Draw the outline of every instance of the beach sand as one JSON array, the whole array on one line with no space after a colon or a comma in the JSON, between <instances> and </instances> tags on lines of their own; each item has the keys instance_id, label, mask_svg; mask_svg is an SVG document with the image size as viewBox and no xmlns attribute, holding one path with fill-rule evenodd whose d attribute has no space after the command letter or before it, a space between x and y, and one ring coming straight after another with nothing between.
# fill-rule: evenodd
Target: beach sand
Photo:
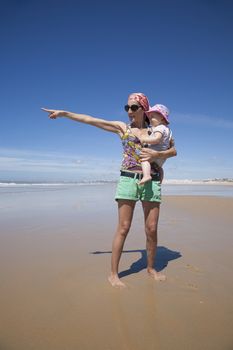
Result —
<instances>
[{"instance_id":1,"label":"beach sand","mask_svg":"<svg viewBox=\"0 0 233 350\"><path fill-rule=\"evenodd\" d=\"M145 269L146 259L142 212L140 203L137 204L132 227L126 242L120 265L120 275L127 288L123 289L114 289L107 280L110 266L111 244L117 221L117 209L114 199L115 185L108 184L99 186L76 186L68 188L39 190L5 194L0 197L0 218L1 222L0 245L0 281L1 285L0 302L0 350L7 350L177 350L233 350L233 282L232 277L233 261L232 257L233 239L232 231L233 217L233 198L193 196L164 196L160 214L158 250L156 268L166 274L167 282L156 282L148 276Z\"/></svg>"}]
</instances>

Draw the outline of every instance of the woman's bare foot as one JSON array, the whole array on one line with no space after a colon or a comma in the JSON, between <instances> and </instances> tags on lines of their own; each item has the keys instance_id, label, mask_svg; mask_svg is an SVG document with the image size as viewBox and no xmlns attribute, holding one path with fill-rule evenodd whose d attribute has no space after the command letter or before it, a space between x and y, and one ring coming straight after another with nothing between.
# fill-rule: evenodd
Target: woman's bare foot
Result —
<instances>
[{"instance_id":1,"label":"woman's bare foot","mask_svg":"<svg viewBox=\"0 0 233 350\"><path fill-rule=\"evenodd\" d=\"M158 272L154 269L147 269L149 276L150 276L156 280L157 281L164 281L166 280L166 276L163 274L159 272Z\"/></svg>"},{"instance_id":2,"label":"woman's bare foot","mask_svg":"<svg viewBox=\"0 0 233 350\"><path fill-rule=\"evenodd\" d=\"M123 288L127 286L122 282L121 281L118 276L119 275L111 274L108 278L109 281L113 287L118 287Z\"/></svg>"},{"instance_id":3,"label":"woman's bare foot","mask_svg":"<svg viewBox=\"0 0 233 350\"><path fill-rule=\"evenodd\" d=\"M143 177L139 183L139 185L141 185L145 184L145 183L150 181L152 178L151 176L143 176Z\"/></svg>"}]
</instances>

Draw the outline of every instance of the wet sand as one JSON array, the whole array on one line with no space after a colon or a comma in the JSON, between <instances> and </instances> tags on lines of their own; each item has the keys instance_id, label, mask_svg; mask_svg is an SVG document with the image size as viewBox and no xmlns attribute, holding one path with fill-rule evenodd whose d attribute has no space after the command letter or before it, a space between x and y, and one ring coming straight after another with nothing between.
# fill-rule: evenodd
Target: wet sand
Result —
<instances>
[{"instance_id":1,"label":"wet sand","mask_svg":"<svg viewBox=\"0 0 233 350\"><path fill-rule=\"evenodd\" d=\"M142 212L139 202L136 209L133 224L126 243L120 266L121 278L128 287L122 290L112 288L107 280L110 264L111 243L117 221L117 209L113 199L114 185L103 186L83 186L66 189L28 192L14 194L6 194L0 198L0 218L1 222L0 245L0 281L1 285L0 302L0 350L7 350L93 350L174 350L178 349L201 350L233 350L233 282L232 277L233 261L232 257L233 239L232 233L233 215L233 198L190 196L164 196L161 211L159 230L159 244L156 264L156 268L167 275L167 282L156 282L147 276L145 268L146 260Z\"/></svg>"}]
</instances>

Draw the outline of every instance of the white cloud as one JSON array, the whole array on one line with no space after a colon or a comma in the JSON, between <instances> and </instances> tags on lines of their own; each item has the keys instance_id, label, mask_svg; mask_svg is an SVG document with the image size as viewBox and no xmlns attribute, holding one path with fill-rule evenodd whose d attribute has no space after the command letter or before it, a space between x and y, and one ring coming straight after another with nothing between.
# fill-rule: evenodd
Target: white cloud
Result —
<instances>
[{"instance_id":1,"label":"white cloud","mask_svg":"<svg viewBox=\"0 0 233 350\"><path fill-rule=\"evenodd\" d=\"M207 156L200 159L198 158L174 158L168 159L164 166L165 174L165 179L188 179L199 180L203 179L226 178L232 178L233 170L233 165L231 160L222 159L222 158L214 156Z\"/></svg>"},{"instance_id":2,"label":"white cloud","mask_svg":"<svg viewBox=\"0 0 233 350\"><path fill-rule=\"evenodd\" d=\"M103 180L115 180L118 178L121 160L120 159L89 157L81 157L76 154L62 154L54 152L47 152L27 150L0 149L0 180L16 179L28 179L45 180L74 181L95 179L96 181ZM229 159L225 160L215 155L209 155L203 159L196 157L191 159L186 157L180 157L168 159L164 166L165 172L165 179L185 179L183 178L194 179L219 178L232 177L233 169L232 165Z\"/></svg>"},{"instance_id":3,"label":"white cloud","mask_svg":"<svg viewBox=\"0 0 233 350\"><path fill-rule=\"evenodd\" d=\"M197 114L192 114L186 113L188 114L183 113L175 112L173 114L173 118L174 122L184 123L188 124L203 125L211 127L231 129L233 128L233 122L232 120L228 120L221 117L213 117L205 115Z\"/></svg>"},{"instance_id":4,"label":"white cloud","mask_svg":"<svg viewBox=\"0 0 233 350\"><path fill-rule=\"evenodd\" d=\"M113 176L119 173L119 162L111 159L91 157L79 157L75 154L62 154L54 152L44 152L28 150L0 149L0 173L13 173L21 172L35 174L41 173L46 174L50 173L57 174L60 176L63 174L77 177L78 176L90 176L90 174L99 175L100 177L109 175Z\"/></svg>"}]
</instances>

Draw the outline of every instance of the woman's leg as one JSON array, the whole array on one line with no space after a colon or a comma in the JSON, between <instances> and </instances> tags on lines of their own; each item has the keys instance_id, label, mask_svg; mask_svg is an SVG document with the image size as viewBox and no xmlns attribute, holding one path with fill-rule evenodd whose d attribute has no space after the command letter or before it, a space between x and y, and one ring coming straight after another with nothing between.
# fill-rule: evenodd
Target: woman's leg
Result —
<instances>
[{"instance_id":1,"label":"woman's leg","mask_svg":"<svg viewBox=\"0 0 233 350\"><path fill-rule=\"evenodd\" d=\"M142 204L144 213L145 223L146 240L147 258L147 270L150 275L151 276L156 280L162 281L166 279L165 275L162 274L156 271L154 268L155 259L157 247L157 231L159 216L160 207L160 203L158 202L153 202L143 201Z\"/></svg>"},{"instance_id":2,"label":"woman's leg","mask_svg":"<svg viewBox=\"0 0 233 350\"><path fill-rule=\"evenodd\" d=\"M113 242L112 247L111 270L111 274L109 278L109 282L114 286L125 286L123 282L121 282L118 276L118 267L124 244L126 238L130 228L133 216L133 214L136 202L131 200L118 200L118 214L119 218L117 230Z\"/></svg>"}]
</instances>

